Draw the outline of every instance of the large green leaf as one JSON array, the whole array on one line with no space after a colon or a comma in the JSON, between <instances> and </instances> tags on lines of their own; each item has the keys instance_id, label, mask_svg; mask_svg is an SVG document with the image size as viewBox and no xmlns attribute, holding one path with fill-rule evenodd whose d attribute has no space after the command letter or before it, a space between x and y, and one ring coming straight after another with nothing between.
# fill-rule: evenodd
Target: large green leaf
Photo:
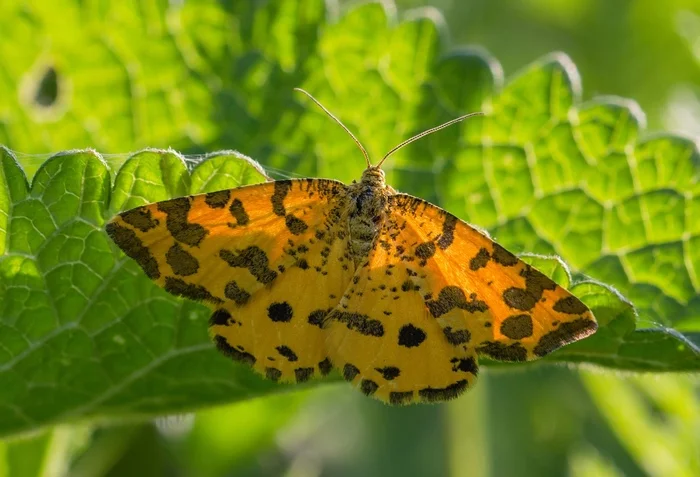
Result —
<instances>
[{"instance_id":1,"label":"large green leaf","mask_svg":"<svg viewBox=\"0 0 700 477\"><path fill-rule=\"evenodd\" d=\"M94 146L109 153L149 146L176 146L186 154L234 146L269 166L304 175L356 180L365 164L344 132L291 90L295 85L308 89L338 115L362 139L375 160L401 139L466 111L483 110L486 115L441 132L399 152L386 163L389 180L396 188L434 201L467 220L485 228L512 251L561 255L576 272L574 280L556 259L530 258L591 306L602 326L596 335L552 354L548 361L589 363L628 370L697 371L700 367L700 228L691 218L700 213L698 151L692 142L671 135L642 138L643 115L631 102L609 98L581 104L579 78L573 65L563 54L545 57L505 84L498 61L478 51L444 50L444 35L429 15L417 13L399 22L379 4L366 4L334 19L320 0L308 2L236 2L226 9L217 2L155 4L142 11L113 2L104 6L65 4L59 21L53 4L27 5L10 1L0 5L0 26L12 40L0 44L0 62L11 67L0 73L0 139L10 147L27 152ZM103 232L104 222L119 210L166 198L253 183L265 179L252 162L232 151L206 158L190 171L184 158L171 150L146 149L127 158L85 150L66 151L40 163L1 149L0 167L0 435L32 429L59 421L87 416L146 415L174 412L290 389L261 379L215 352L206 335L206 309L201 305L176 299L151 284L136 265L119 253ZM26 44L30 53L17 59L11 44ZM54 40L46 51L35 34L40 30ZM52 70L57 74L55 95L50 88ZM21 111L7 121L5 112Z\"/></svg>"}]
</instances>

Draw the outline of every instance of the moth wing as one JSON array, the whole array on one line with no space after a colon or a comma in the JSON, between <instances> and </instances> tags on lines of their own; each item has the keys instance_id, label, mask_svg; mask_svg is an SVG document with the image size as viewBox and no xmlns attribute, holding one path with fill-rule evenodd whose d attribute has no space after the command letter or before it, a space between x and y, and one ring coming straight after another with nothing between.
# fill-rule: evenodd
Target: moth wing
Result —
<instances>
[{"instance_id":1,"label":"moth wing","mask_svg":"<svg viewBox=\"0 0 700 477\"><path fill-rule=\"evenodd\" d=\"M401 405L419 401L432 402L448 400L457 397L475 382L478 372L475 347L467 345L455 346L446 339L440 324L430 313L425 303L427 272L414 261L402 260L403 254L399 253L396 246L403 243L406 249L423 240L418 230L408 226L398 229L392 215L381 232L365 263L360 266L338 305L327 317L328 347L331 360L345 378L364 393L388 403ZM439 274L429 277L434 286L448 286Z\"/></svg>"},{"instance_id":2,"label":"moth wing","mask_svg":"<svg viewBox=\"0 0 700 477\"><path fill-rule=\"evenodd\" d=\"M420 274L427 276L421 286L429 290L430 298L425 300L425 306L440 325L446 337L453 341L462 341L470 334L469 342L481 353L502 361L525 361L540 358L567 344L593 334L598 329L594 316L582 302L548 277L524 262L485 235L451 214L423 200L404 194L397 194L391 198L392 213L398 227L405 225L421 232L422 241L416 244L408 244L407 258L419 264Z\"/></svg>"},{"instance_id":3,"label":"moth wing","mask_svg":"<svg viewBox=\"0 0 700 477\"><path fill-rule=\"evenodd\" d=\"M354 271L353 262L347 258L347 236L342 218L346 200L345 185L332 180L303 179L271 182L205 194L177 198L140 207L118 214L107 226L107 232L126 254L136 260L150 278L170 293L205 302L214 309L210 322L210 332L219 349L233 358L253 366L255 370L273 380L302 382L317 374L325 374L331 370L324 346L324 333L320 326L322 317L337 304Z\"/></svg>"},{"instance_id":4,"label":"moth wing","mask_svg":"<svg viewBox=\"0 0 700 477\"><path fill-rule=\"evenodd\" d=\"M388 217L375 246L336 308L328 317L330 359L343 371L344 377L365 392L385 401L400 404L415 400L440 401L456 397L474 382L477 374L477 353L504 361L524 361L538 358L568 343L592 334L598 328L593 315L578 299L481 233L456 217L425 201L405 194L397 194L389 198Z\"/></svg>"}]
</instances>

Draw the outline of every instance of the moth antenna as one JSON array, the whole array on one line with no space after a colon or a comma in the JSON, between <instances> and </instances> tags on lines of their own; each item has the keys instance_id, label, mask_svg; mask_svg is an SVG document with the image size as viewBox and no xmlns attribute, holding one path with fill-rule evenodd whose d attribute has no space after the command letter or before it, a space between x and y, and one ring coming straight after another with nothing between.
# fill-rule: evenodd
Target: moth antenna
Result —
<instances>
[{"instance_id":1,"label":"moth antenna","mask_svg":"<svg viewBox=\"0 0 700 477\"><path fill-rule=\"evenodd\" d=\"M306 91L300 88L294 88L294 90L300 92L304 94L310 99L328 115L332 119L340 126L344 129L347 134L352 138L365 157L368 169L372 167L372 166L367 152L360 142L346 126L334 115L316 99L312 95Z\"/></svg>"},{"instance_id":2,"label":"moth antenna","mask_svg":"<svg viewBox=\"0 0 700 477\"><path fill-rule=\"evenodd\" d=\"M484 112L475 112L466 114L435 127L431 128L416 135L402 142L393 148L388 152L385 155L377 165L376 167L380 167L387 158L397 151L405 146L430 134L434 133L473 116L483 116Z\"/></svg>"}]
</instances>

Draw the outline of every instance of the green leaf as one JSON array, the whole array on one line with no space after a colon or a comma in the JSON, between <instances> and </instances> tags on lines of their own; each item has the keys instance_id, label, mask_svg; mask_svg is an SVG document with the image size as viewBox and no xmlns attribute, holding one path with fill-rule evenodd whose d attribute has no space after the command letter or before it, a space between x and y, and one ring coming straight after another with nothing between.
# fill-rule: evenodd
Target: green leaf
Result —
<instances>
[{"instance_id":1,"label":"green leaf","mask_svg":"<svg viewBox=\"0 0 700 477\"><path fill-rule=\"evenodd\" d=\"M482 109L485 113L396 152L385 164L389 181L395 188L431 200L485 229L511 251L562 256L575 273L557 260L529 257L591 307L601 323L598 334L553 353L547 361L588 363L625 370L699 371L700 363L700 227L692 218L700 213L699 153L694 143L672 135L644 136L642 112L630 101L606 97L581 104L580 80L572 61L560 54L545 56L505 83L499 62L482 51L444 48L446 35L428 11L417 11L400 21L378 2L355 7L337 19L323 1L239 2L225 8L215 1L156 4L141 12L114 2L99 8L67 3L60 22L48 3L25 9L19 1L1 4L0 25L9 32L0 57L12 85L0 97L0 110L21 111L11 123L0 118L0 137L9 147L29 153L92 146L107 154L150 146L175 147L180 150L144 149L126 159L85 149L62 152L42 163L27 155L19 162L7 148L0 152L0 436L30 430L68 419L172 413L291 389L264 380L215 352L206 334L207 310L202 305L176 299L153 285L135 264L120 253L103 232L104 222L117 212L147 202L268 180L266 174L251 160L231 150L201 157L192 155L234 146L268 166L300 175L356 180L364 167L361 156L345 133L291 88L299 86L309 90L361 138L375 162L400 140L465 112ZM56 97L36 94L53 68L56 78ZM20 58L7 45L28 45ZM37 38L51 38L49 49L41 48ZM143 34L161 47L149 48Z\"/></svg>"},{"instance_id":2,"label":"green leaf","mask_svg":"<svg viewBox=\"0 0 700 477\"><path fill-rule=\"evenodd\" d=\"M92 151L73 151L53 156L38 171L30 191L11 192L20 198L9 211L8 250L1 260L2 306L0 341L0 434L24 430L74 416L105 414L148 414L163 409L188 409L194 401L220 402L248 397L268 391L274 387L254 376L250 371L223 360L211 346L204 324L208 315L205 306L174 299L147 279L136 265L119 253L102 228L109 215L110 180L106 164ZM149 150L132 155L117 173L111 198L125 207L207 189L210 183L233 187L265 180L257 165L232 153L217 154L201 163L190 175L181 157L173 152ZM235 167L222 164L235 159ZM7 164L15 160L8 154Z\"/></svg>"}]
</instances>

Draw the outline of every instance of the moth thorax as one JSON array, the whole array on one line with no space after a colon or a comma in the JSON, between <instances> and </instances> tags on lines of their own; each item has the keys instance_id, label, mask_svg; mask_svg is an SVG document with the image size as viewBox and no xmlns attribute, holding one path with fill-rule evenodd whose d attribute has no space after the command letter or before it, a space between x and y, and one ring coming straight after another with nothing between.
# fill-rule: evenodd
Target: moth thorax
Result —
<instances>
[{"instance_id":1,"label":"moth thorax","mask_svg":"<svg viewBox=\"0 0 700 477\"><path fill-rule=\"evenodd\" d=\"M377 169L381 174L368 174L373 170L369 169L364 172L361 182L352 185L350 195L351 201L349 213L350 250L354 262L357 267L365 260L376 241L385 219L388 196L388 190L383 182L384 178L381 170Z\"/></svg>"}]
</instances>

